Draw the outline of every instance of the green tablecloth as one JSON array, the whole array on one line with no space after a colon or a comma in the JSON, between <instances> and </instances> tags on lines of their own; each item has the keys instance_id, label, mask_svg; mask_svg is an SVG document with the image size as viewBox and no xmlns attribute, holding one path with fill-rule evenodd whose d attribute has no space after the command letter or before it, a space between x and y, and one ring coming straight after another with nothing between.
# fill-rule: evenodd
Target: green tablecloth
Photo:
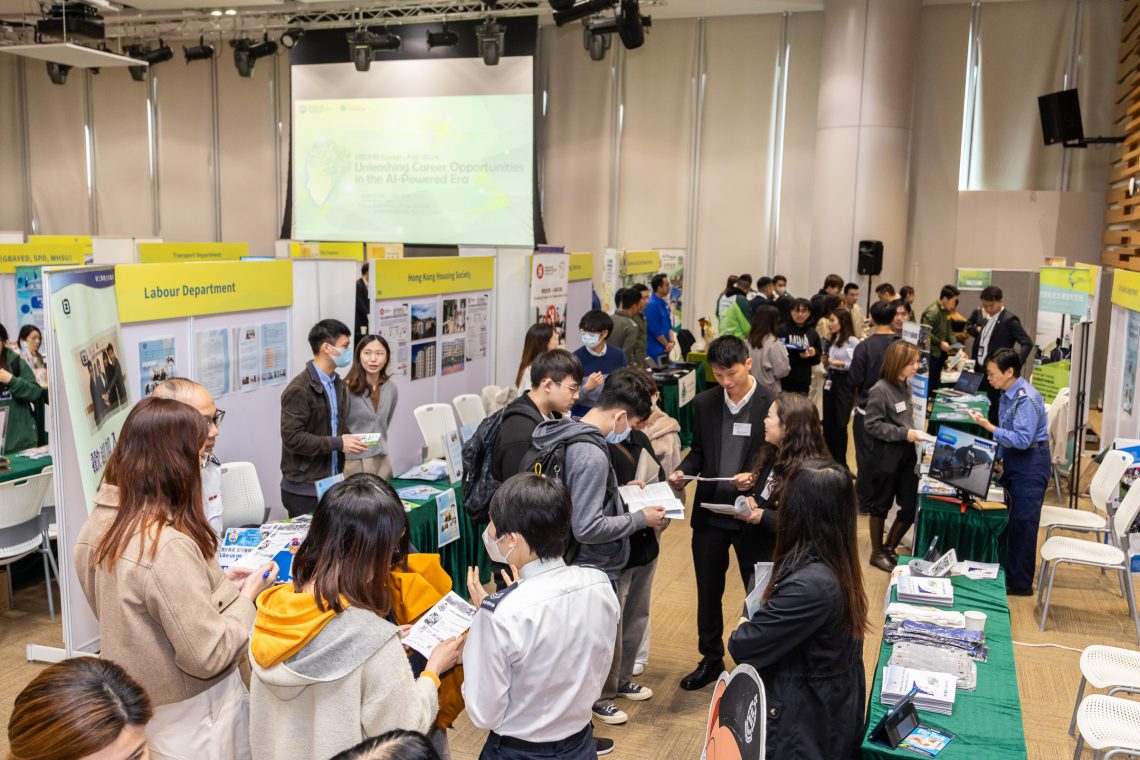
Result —
<instances>
[{"instance_id":1,"label":"green tablecloth","mask_svg":"<svg viewBox=\"0 0 1140 760\"><path fill-rule=\"evenodd\" d=\"M679 407L679 389L677 381L659 384L660 393L659 404L663 412L679 422L680 428L679 436L682 449L691 446L693 423L693 406L691 402L684 407ZM707 386L702 370L699 366L696 370L696 394L702 392Z\"/></svg>"},{"instance_id":2,"label":"green tablecloth","mask_svg":"<svg viewBox=\"0 0 1140 760\"><path fill-rule=\"evenodd\" d=\"M956 407L963 407L983 415L988 414L989 406L988 398L964 402L960 401L951 402L944 397L936 397L931 410L927 432L936 435L939 427L944 424L980 437L989 438L990 434L983 428L975 424L964 411Z\"/></svg>"},{"instance_id":3,"label":"green tablecloth","mask_svg":"<svg viewBox=\"0 0 1140 760\"><path fill-rule=\"evenodd\" d=\"M392 479L390 483L396 490L415 485L430 485L440 490L450 489L455 492L460 528L460 538L441 549L438 545L438 527L436 502L434 497L407 513L410 529L410 542L421 553L439 553L442 567L452 579L453 591L467 600L466 575L468 566L479 566L481 579L485 582L490 579L490 565L482 541L482 526L476 527L471 521L462 505L462 484L450 484L446 479L429 484L423 481Z\"/></svg>"},{"instance_id":4,"label":"green tablecloth","mask_svg":"<svg viewBox=\"0 0 1140 760\"><path fill-rule=\"evenodd\" d=\"M1009 614L1005 595L1004 572L1000 570L998 578L989 582L953 577L955 611L977 610L987 614L985 631L988 650L988 662L977 664L977 690L958 692L952 716L920 711L922 722L953 732L957 736L939 755L939 760L1013 760L1027 757L1011 634ZM882 672L890 657L894 645L882 642L868 705L868 723L865 729L861 755L863 759L906 758L914 760L918 755L902 750L893 750L870 743L866 737L889 708L880 703Z\"/></svg>"},{"instance_id":5,"label":"green tablecloth","mask_svg":"<svg viewBox=\"0 0 1140 760\"><path fill-rule=\"evenodd\" d=\"M925 495L920 495L915 537L915 551L924 551L935 535L940 536L939 549L942 553L955 548L958 559L989 563L1004 563L1006 556L1006 540L1005 533L1009 519L1007 509L983 510L968 508L963 512L959 501L951 502Z\"/></svg>"},{"instance_id":6,"label":"green tablecloth","mask_svg":"<svg viewBox=\"0 0 1140 760\"><path fill-rule=\"evenodd\" d=\"M52 464L51 456L47 456L35 458L29 458L17 453L9 456L10 469L0 474L0 483L8 482L32 476L40 473L43 469Z\"/></svg>"}]
</instances>

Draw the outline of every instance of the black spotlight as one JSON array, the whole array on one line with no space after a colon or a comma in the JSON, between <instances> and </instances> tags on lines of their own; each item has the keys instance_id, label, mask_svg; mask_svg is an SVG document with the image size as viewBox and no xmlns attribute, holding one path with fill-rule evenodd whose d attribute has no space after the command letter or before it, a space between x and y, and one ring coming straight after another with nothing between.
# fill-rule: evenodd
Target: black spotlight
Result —
<instances>
[{"instance_id":1,"label":"black spotlight","mask_svg":"<svg viewBox=\"0 0 1140 760\"><path fill-rule=\"evenodd\" d=\"M429 50L439 47L455 47L458 43L458 35L454 32L448 30L445 23L443 30L438 32L433 32L429 30L426 35L427 41L427 45Z\"/></svg>"},{"instance_id":2,"label":"black spotlight","mask_svg":"<svg viewBox=\"0 0 1140 760\"><path fill-rule=\"evenodd\" d=\"M65 85L68 74L72 67L69 65L48 61L46 65L48 75L51 82L57 85Z\"/></svg>"},{"instance_id":3,"label":"black spotlight","mask_svg":"<svg viewBox=\"0 0 1140 760\"><path fill-rule=\"evenodd\" d=\"M618 33L624 46L628 49L635 49L641 47L645 41L645 34L644 27L649 25L651 21L648 17L642 18L639 11L638 0L621 0L617 21Z\"/></svg>"},{"instance_id":4,"label":"black spotlight","mask_svg":"<svg viewBox=\"0 0 1140 760\"><path fill-rule=\"evenodd\" d=\"M261 42L254 43L246 37L236 40L231 40L231 45L234 50L234 63L240 76L248 78L253 75L256 60L263 57L271 56L277 52L278 46L276 42L269 40L266 33Z\"/></svg>"},{"instance_id":5,"label":"black spotlight","mask_svg":"<svg viewBox=\"0 0 1140 760\"><path fill-rule=\"evenodd\" d=\"M601 31L591 28L591 26L585 26L583 32L583 41L585 49L587 50L592 61L600 61L604 60L606 53L612 45L612 32Z\"/></svg>"},{"instance_id":6,"label":"black spotlight","mask_svg":"<svg viewBox=\"0 0 1140 760\"><path fill-rule=\"evenodd\" d=\"M187 64L193 61L213 59L214 54L214 50L213 46L206 44L201 36L198 46L188 47L183 47L185 59Z\"/></svg>"},{"instance_id":7,"label":"black spotlight","mask_svg":"<svg viewBox=\"0 0 1140 760\"><path fill-rule=\"evenodd\" d=\"M573 21L579 20L613 7L618 0L583 0L562 9L556 9L553 15L557 26L562 26Z\"/></svg>"},{"instance_id":8,"label":"black spotlight","mask_svg":"<svg viewBox=\"0 0 1140 760\"><path fill-rule=\"evenodd\" d=\"M380 33L369 33L370 43L374 51L382 51L387 52L400 50L402 46L402 39L397 35L386 30Z\"/></svg>"},{"instance_id":9,"label":"black spotlight","mask_svg":"<svg viewBox=\"0 0 1140 760\"><path fill-rule=\"evenodd\" d=\"M149 51L146 47L137 43L128 45L124 48L124 52L130 57L140 60L145 60ZM133 81L142 82L146 81L148 67L144 65L134 65L126 67Z\"/></svg>"},{"instance_id":10,"label":"black spotlight","mask_svg":"<svg viewBox=\"0 0 1140 760\"><path fill-rule=\"evenodd\" d=\"M372 48L368 32L363 29L358 29L347 34L347 40L354 65L357 71L365 72L369 70L373 55Z\"/></svg>"},{"instance_id":11,"label":"black spotlight","mask_svg":"<svg viewBox=\"0 0 1140 760\"><path fill-rule=\"evenodd\" d=\"M575 0L549 0L549 4L554 11L558 11L565 10L573 6Z\"/></svg>"},{"instance_id":12,"label":"black spotlight","mask_svg":"<svg viewBox=\"0 0 1140 760\"><path fill-rule=\"evenodd\" d=\"M290 28L281 34L279 39L281 46L291 50L304 35L304 30L300 28Z\"/></svg>"},{"instance_id":13,"label":"black spotlight","mask_svg":"<svg viewBox=\"0 0 1140 760\"><path fill-rule=\"evenodd\" d=\"M489 66L493 66L498 64L503 51L505 35L505 27L488 18L484 23L475 27L475 31L479 52L485 64Z\"/></svg>"},{"instance_id":14,"label":"black spotlight","mask_svg":"<svg viewBox=\"0 0 1140 760\"><path fill-rule=\"evenodd\" d=\"M171 60L174 55L173 50L160 39L158 47L146 51L143 57L150 65L154 65Z\"/></svg>"}]
</instances>

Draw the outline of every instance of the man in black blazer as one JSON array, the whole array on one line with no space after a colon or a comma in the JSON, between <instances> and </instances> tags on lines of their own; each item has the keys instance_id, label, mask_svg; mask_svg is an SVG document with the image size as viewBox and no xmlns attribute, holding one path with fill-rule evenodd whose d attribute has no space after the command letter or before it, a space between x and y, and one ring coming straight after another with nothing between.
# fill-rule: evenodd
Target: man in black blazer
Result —
<instances>
[{"instance_id":1,"label":"man in black blazer","mask_svg":"<svg viewBox=\"0 0 1140 760\"><path fill-rule=\"evenodd\" d=\"M981 387L987 394L990 400L989 419L995 426L998 422L998 409L1001 392L990 385L986 379L985 360L996 351L1000 349L1013 349L1015 344L1023 367L1034 345L1034 341L1025 331L1018 317L1004 307L1003 298L1004 294L1000 287L991 285L985 288L980 295L981 309L987 318L975 340L972 354L976 364L976 371L984 375Z\"/></svg>"},{"instance_id":2,"label":"man in black blazer","mask_svg":"<svg viewBox=\"0 0 1140 760\"><path fill-rule=\"evenodd\" d=\"M730 515L717 513L701 506L705 504L733 504L737 498L755 486L754 462L764 442L764 423L773 397L750 375L751 361L745 341L727 334L712 341L707 352L707 358L719 386L704 391L693 400L693 439L689 453L668 480L675 489L683 488L687 482L685 476L732 479L698 481L691 518L693 558L696 576L699 649L702 658L698 667L681 681L682 689L697 690L714 681L724 669L722 600L730 548L735 551L743 583L748 586L762 542L755 538L756 527Z\"/></svg>"}]
</instances>

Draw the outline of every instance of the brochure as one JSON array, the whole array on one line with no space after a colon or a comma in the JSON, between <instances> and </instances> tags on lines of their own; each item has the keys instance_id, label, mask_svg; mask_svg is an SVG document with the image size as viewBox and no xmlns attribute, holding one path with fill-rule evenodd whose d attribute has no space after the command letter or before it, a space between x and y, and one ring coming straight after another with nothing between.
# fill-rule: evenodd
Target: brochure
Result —
<instances>
[{"instance_id":1,"label":"brochure","mask_svg":"<svg viewBox=\"0 0 1140 760\"><path fill-rule=\"evenodd\" d=\"M463 480L463 444L459 430L452 430L443 434L446 462L446 472L452 484Z\"/></svg>"},{"instance_id":2,"label":"brochure","mask_svg":"<svg viewBox=\"0 0 1140 760\"><path fill-rule=\"evenodd\" d=\"M419 485L406 487L397 490L398 495L403 501L422 502L426 502L441 493L440 489L426 485Z\"/></svg>"},{"instance_id":3,"label":"brochure","mask_svg":"<svg viewBox=\"0 0 1140 760\"><path fill-rule=\"evenodd\" d=\"M700 506L713 512L730 516L735 516L746 517L752 513L746 497L740 495L733 504L700 503Z\"/></svg>"},{"instance_id":4,"label":"brochure","mask_svg":"<svg viewBox=\"0 0 1140 760\"><path fill-rule=\"evenodd\" d=\"M437 536L437 546L441 548L460 539L460 529L457 505L454 491L449 489L438 494L436 498L438 535Z\"/></svg>"},{"instance_id":5,"label":"brochure","mask_svg":"<svg viewBox=\"0 0 1140 760\"><path fill-rule=\"evenodd\" d=\"M768 585L770 575L774 566L772 562L758 562L754 564L753 587L746 597L745 602L745 608L746 616L750 619L755 615L759 608L762 596Z\"/></svg>"},{"instance_id":6,"label":"brochure","mask_svg":"<svg viewBox=\"0 0 1140 760\"><path fill-rule=\"evenodd\" d=\"M404 473L399 475L397 479L404 480L421 480L430 482L434 482L445 478L448 474L447 463L441 459L434 459L413 467Z\"/></svg>"},{"instance_id":7,"label":"brochure","mask_svg":"<svg viewBox=\"0 0 1140 760\"><path fill-rule=\"evenodd\" d=\"M668 484L664 482L648 484L643 488L636 485L621 486L618 490L629 511L633 512L640 511L648 507L660 506L666 508L666 517L670 519L685 519L684 504L677 498Z\"/></svg>"},{"instance_id":8,"label":"brochure","mask_svg":"<svg viewBox=\"0 0 1140 760\"><path fill-rule=\"evenodd\" d=\"M309 521L288 521L290 522L268 523L256 529L233 529L226 531L223 544L218 553L218 562L223 569L238 567L256 570L273 560L278 564L277 583L291 581L291 561L309 531Z\"/></svg>"},{"instance_id":9,"label":"brochure","mask_svg":"<svg viewBox=\"0 0 1140 760\"><path fill-rule=\"evenodd\" d=\"M955 738L955 734L923 724L919 726L900 743L899 748L927 758L934 758Z\"/></svg>"},{"instance_id":10,"label":"brochure","mask_svg":"<svg viewBox=\"0 0 1140 760\"><path fill-rule=\"evenodd\" d=\"M467 631L470 627L477 609L454 593L449 592L415 623L401 643L429 658L437 645L447 639L456 637Z\"/></svg>"}]
</instances>

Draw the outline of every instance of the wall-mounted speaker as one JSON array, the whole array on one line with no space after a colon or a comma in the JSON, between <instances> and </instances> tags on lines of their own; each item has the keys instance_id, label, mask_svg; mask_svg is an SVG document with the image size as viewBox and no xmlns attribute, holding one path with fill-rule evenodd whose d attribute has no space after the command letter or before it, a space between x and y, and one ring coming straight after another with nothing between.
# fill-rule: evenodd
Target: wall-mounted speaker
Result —
<instances>
[{"instance_id":1,"label":"wall-mounted speaker","mask_svg":"<svg viewBox=\"0 0 1140 760\"><path fill-rule=\"evenodd\" d=\"M859 275L877 276L881 273L883 257L883 241L859 241L857 269Z\"/></svg>"},{"instance_id":2,"label":"wall-mounted speaker","mask_svg":"<svg viewBox=\"0 0 1140 760\"><path fill-rule=\"evenodd\" d=\"M1044 144L1048 146L1059 142L1066 143L1083 141L1084 137L1078 92L1075 88L1045 95L1038 98Z\"/></svg>"}]
</instances>

